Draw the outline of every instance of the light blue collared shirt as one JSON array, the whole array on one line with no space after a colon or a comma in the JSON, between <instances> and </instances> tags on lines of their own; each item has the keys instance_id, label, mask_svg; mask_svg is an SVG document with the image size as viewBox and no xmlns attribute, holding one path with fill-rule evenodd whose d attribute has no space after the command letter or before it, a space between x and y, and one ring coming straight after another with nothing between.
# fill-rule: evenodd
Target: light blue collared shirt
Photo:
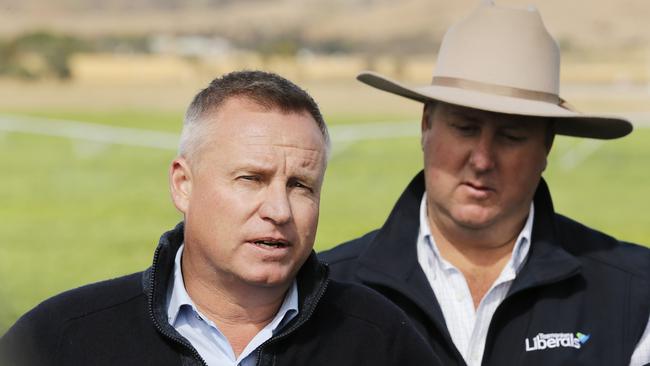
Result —
<instances>
[{"instance_id":1,"label":"light blue collared shirt","mask_svg":"<svg viewBox=\"0 0 650 366\"><path fill-rule=\"evenodd\" d=\"M186 338L197 351L208 365L249 366L256 365L257 355L254 351L262 344L273 336L280 329L298 314L298 293L296 281L294 280L288 291L282 304L273 320L262 329L249 343L237 358L229 342L216 325L199 311L186 291L181 268L181 259L184 246L182 244L176 255L172 282L167 294L167 311L169 324L173 326L182 336Z\"/></svg>"}]
</instances>

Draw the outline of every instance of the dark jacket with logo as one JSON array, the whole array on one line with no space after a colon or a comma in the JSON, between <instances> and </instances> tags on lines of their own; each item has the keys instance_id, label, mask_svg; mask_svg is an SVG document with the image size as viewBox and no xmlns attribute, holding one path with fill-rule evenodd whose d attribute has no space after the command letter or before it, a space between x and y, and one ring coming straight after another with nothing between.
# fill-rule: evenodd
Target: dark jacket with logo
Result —
<instances>
[{"instance_id":1,"label":"dark jacket with logo","mask_svg":"<svg viewBox=\"0 0 650 366\"><path fill-rule=\"evenodd\" d=\"M622 243L606 235L588 228L554 212L547 186L542 179L534 196L535 210L531 247L526 263L512 285L507 296L497 309L489 326L482 365L628 365L633 351L647 323L650 312L650 250L636 245ZM422 172L410 184L400 198L382 228L320 254L320 259L330 264L332 278L363 284L378 291L404 310L445 365L465 365L462 357L455 347L447 330L442 312L428 281L417 260L416 244L419 225L419 207L425 187ZM565 339L567 333L574 335L573 339ZM556 336L550 333L566 334Z\"/></svg>"},{"instance_id":2,"label":"dark jacket with logo","mask_svg":"<svg viewBox=\"0 0 650 366\"><path fill-rule=\"evenodd\" d=\"M152 267L143 272L87 286L61 294L44 302L22 317L0 341L1 365L201 365L205 364L194 348L167 322L166 293L173 268L175 254L183 239L183 224L163 236L156 251ZM328 280L328 268L317 261L313 252L298 274L299 315L257 350L259 365L440 365L425 341L409 323L404 313L375 292L357 285L351 286Z\"/></svg>"}]
</instances>

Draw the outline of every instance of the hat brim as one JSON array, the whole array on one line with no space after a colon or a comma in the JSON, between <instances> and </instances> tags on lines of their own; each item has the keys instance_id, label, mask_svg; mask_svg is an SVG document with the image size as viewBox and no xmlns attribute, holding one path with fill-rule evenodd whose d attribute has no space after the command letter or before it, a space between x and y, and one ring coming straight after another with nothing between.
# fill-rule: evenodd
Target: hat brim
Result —
<instances>
[{"instance_id":1,"label":"hat brim","mask_svg":"<svg viewBox=\"0 0 650 366\"><path fill-rule=\"evenodd\" d=\"M627 120L614 117L586 115L551 103L493 94L454 87L431 85L410 88L398 82L370 71L364 71L357 76L358 80L373 87L420 102L440 101L461 106L494 112L529 116L550 117L555 119L555 133L563 135L601 139L613 139L625 136L633 130L633 125Z\"/></svg>"}]
</instances>

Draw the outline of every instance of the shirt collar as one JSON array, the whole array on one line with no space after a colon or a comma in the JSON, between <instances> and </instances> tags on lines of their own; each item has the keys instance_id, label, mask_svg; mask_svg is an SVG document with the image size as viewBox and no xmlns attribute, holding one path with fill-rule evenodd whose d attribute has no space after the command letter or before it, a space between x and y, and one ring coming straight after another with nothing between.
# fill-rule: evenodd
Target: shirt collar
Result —
<instances>
[{"instance_id":1,"label":"shirt collar","mask_svg":"<svg viewBox=\"0 0 650 366\"><path fill-rule=\"evenodd\" d=\"M194 309L194 305L185 288L181 267L181 260L184 244L181 244L176 254L174 264L174 269L171 283L172 285L168 292L167 310L168 320L172 327L175 323L182 306L188 306Z\"/></svg>"},{"instance_id":2,"label":"shirt collar","mask_svg":"<svg viewBox=\"0 0 650 366\"><path fill-rule=\"evenodd\" d=\"M288 291L286 295L283 302L274 318L268 326L269 326L273 334L275 334L299 313L298 306L298 292L297 283L295 279L294 280Z\"/></svg>"},{"instance_id":3,"label":"shirt collar","mask_svg":"<svg viewBox=\"0 0 650 366\"><path fill-rule=\"evenodd\" d=\"M534 203L531 202L528 216L525 224L522 230L516 239L511 258L504 268L503 274L514 279L515 275L519 272L529 252L531 239L534 216ZM441 256L431 232L428 219L426 195L426 190L421 200L419 219L419 224L418 245L425 244L434 253L435 262L444 270L456 268L448 262Z\"/></svg>"},{"instance_id":4,"label":"shirt collar","mask_svg":"<svg viewBox=\"0 0 650 366\"><path fill-rule=\"evenodd\" d=\"M168 291L167 296L167 312L169 324L174 325L183 307L188 307L198 313L199 312L189 295L185 289L181 265L181 261L184 244L181 244L175 256L172 285ZM298 314L298 291L295 278L286 295L283 302L274 318L269 325L274 333L292 319Z\"/></svg>"}]
</instances>

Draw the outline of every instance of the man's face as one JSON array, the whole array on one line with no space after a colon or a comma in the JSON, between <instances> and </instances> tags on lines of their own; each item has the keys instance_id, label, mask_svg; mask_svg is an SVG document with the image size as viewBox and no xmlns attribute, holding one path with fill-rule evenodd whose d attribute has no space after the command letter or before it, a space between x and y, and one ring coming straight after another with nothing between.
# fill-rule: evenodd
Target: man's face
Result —
<instances>
[{"instance_id":1,"label":"man's face","mask_svg":"<svg viewBox=\"0 0 650 366\"><path fill-rule=\"evenodd\" d=\"M424 154L424 164L429 218L437 224L448 228L475 231L489 228L497 230L504 228L513 228L522 223L528 212L533 195L546 164L551 141L547 141L547 123L543 118L518 116L482 111L444 103L438 103L432 115L423 117L422 143ZM430 125L425 122L428 116Z\"/></svg>"},{"instance_id":2,"label":"man's face","mask_svg":"<svg viewBox=\"0 0 650 366\"><path fill-rule=\"evenodd\" d=\"M208 116L205 122L211 125L205 137L207 142L190 164L185 159L177 159L171 169L172 195L176 205L185 215L185 248L183 264L188 263L193 267L192 271L208 277L213 276L216 281L231 281L262 287L286 286L293 278L312 250L318 222L320 192L325 168L325 141L316 123L309 113L284 113L275 109L268 110L245 98L229 98L213 116Z\"/></svg>"}]
</instances>

